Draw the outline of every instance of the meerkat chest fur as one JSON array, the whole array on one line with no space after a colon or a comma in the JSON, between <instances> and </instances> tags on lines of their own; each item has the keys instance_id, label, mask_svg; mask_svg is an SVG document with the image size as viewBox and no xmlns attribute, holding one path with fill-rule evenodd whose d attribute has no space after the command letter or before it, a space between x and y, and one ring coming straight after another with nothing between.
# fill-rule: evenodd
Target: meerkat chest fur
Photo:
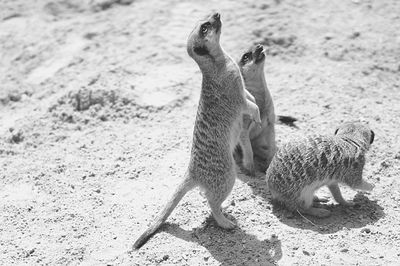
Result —
<instances>
[{"instance_id":1,"label":"meerkat chest fur","mask_svg":"<svg viewBox=\"0 0 400 266\"><path fill-rule=\"evenodd\" d=\"M271 94L270 93L267 86L263 73L259 77L247 80L245 82L246 89L255 97L257 106L259 107L260 115L260 116L262 120L266 118L271 119L275 119L275 114L274 107Z\"/></svg>"}]
</instances>

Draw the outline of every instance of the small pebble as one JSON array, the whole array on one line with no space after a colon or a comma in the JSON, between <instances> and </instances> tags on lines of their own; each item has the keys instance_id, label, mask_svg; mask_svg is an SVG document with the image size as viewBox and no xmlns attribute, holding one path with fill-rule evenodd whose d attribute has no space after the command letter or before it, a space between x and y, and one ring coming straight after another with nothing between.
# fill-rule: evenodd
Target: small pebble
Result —
<instances>
[{"instance_id":1,"label":"small pebble","mask_svg":"<svg viewBox=\"0 0 400 266\"><path fill-rule=\"evenodd\" d=\"M354 39L360 36L362 34L359 32L355 32L349 37L352 39Z\"/></svg>"},{"instance_id":2,"label":"small pebble","mask_svg":"<svg viewBox=\"0 0 400 266\"><path fill-rule=\"evenodd\" d=\"M361 231L361 233L368 233L368 234L372 231L368 228L363 228Z\"/></svg>"},{"instance_id":3,"label":"small pebble","mask_svg":"<svg viewBox=\"0 0 400 266\"><path fill-rule=\"evenodd\" d=\"M347 248L345 248L341 250L340 251L345 253L349 251Z\"/></svg>"},{"instance_id":4,"label":"small pebble","mask_svg":"<svg viewBox=\"0 0 400 266\"><path fill-rule=\"evenodd\" d=\"M308 255L306 256L310 256L310 253L308 251L304 250L303 249L303 254Z\"/></svg>"}]
</instances>

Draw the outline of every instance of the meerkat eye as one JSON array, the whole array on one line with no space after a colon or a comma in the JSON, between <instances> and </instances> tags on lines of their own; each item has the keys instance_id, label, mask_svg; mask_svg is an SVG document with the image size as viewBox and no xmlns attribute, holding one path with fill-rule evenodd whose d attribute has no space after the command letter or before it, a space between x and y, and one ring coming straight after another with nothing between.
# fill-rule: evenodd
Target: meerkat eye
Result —
<instances>
[{"instance_id":1,"label":"meerkat eye","mask_svg":"<svg viewBox=\"0 0 400 266\"><path fill-rule=\"evenodd\" d=\"M209 29L210 24L208 21L206 24L205 22L202 26L201 24L201 29L200 29L202 34L206 34L208 31L208 27Z\"/></svg>"},{"instance_id":2,"label":"meerkat eye","mask_svg":"<svg viewBox=\"0 0 400 266\"><path fill-rule=\"evenodd\" d=\"M242 56L242 62L246 63L246 62L250 60L251 54L250 52L245 54Z\"/></svg>"}]
</instances>

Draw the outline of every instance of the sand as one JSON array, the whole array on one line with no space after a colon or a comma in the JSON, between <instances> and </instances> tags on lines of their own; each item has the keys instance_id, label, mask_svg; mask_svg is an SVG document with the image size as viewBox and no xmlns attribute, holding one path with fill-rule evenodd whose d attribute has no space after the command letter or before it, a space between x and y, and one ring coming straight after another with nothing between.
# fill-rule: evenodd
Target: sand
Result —
<instances>
[{"instance_id":1,"label":"sand","mask_svg":"<svg viewBox=\"0 0 400 266\"><path fill-rule=\"evenodd\" d=\"M8 0L0 2L0 265L317 265L399 265L400 257L400 178L400 2L395 0L311 1L200 1L110 0L38 1ZM317 194L329 198L327 208L332 211L332 217L321 219L291 213L270 203L263 172L249 178L238 169L238 178L227 202L226 214L239 225L234 231L225 231L216 226L206 202L197 189L188 193L159 232L140 251L130 252L133 242L169 198L185 172L188 163L194 122L201 86L201 72L186 51L186 39L196 22L213 10L219 10L223 21L221 44L230 55L237 59L253 43L263 43L267 50L265 72L277 114L295 116L298 128L277 125L276 131L278 144L304 134L332 134L337 126L344 121L361 120L368 122L376 135L365 166L364 178L376 186L371 193L359 193L344 187L344 197L358 203L355 207L343 207L336 204L325 188Z\"/></svg>"}]
</instances>

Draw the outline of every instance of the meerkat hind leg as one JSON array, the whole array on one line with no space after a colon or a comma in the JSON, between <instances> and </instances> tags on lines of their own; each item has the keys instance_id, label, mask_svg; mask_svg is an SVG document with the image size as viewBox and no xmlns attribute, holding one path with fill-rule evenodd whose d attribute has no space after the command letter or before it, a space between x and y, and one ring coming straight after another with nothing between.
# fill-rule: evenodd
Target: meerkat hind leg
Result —
<instances>
[{"instance_id":1,"label":"meerkat hind leg","mask_svg":"<svg viewBox=\"0 0 400 266\"><path fill-rule=\"evenodd\" d=\"M303 214L307 214L321 218L327 217L330 216L331 212L330 211L323 208L319 208L313 207L314 191L310 191L304 190L299 201L300 204L298 204L299 209L298 211Z\"/></svg>"},{"instance_id":2,"label":"meerkat hind leg","mask_svg":"<svg viewBox=\"0 0 400 266\"><path fill-rule=\"evenodd\" d=\"M276 151L276 147L274 130L272 127L266 126L268 127L263 128L260 134L255 138L251 140L254 156L256 158L262 163L258 165L259 170L263 172L267 170L271 162Z\"/></svg>"},{"instance_id":3,"label":"meerkat hind leg","mask_svg":"<svg viewBox=\"0 0 400 266\"><path fill-rule=\"evenodd\" d=\"M255 176L255 169L253 157L253 152L248 132L247 130L243 130L240 137L240 144L242 151L243 156L242 159L242 163L243 167L247 174L252 175L250 176Z\"/></svg>"},{"instance_id":4,"label":"meerkat hind leg","mask_svg":"<svg viewBox=\"0 0 400 266\"><path fill-rule=\"evenodd\" d=\"M212 214L214 218L219 226L225 229L233 229L236 225L236 224L227 218L226 218L222 212L222 204L230 193L232 189L234 184L235 179L233 176L233 180L227 180L227 184L219 189L217 187L216 191L208 190L207 190L205 194L207 198L210 207L212 211Z\"/></svg>"},{"instance_id":5,"label":"meerkat hind leg","mask_svg":"<svg viewBox=\"0 0 400 266\"><path fill-rule=\"evenodd\" d=\"M236 225L236 224L224 216L221 209L221 203L213 200L212 199L210 200L209 198L208 202L211 209L212 210L212 214L214 218L219 226L225 229L233 229Z\"/></svg>"},{"instance_id":6,"label":"meerkat hind leg","mask_svg":"<svg viewBox=\"0 0 400 266\"><path fill-rule=\"evenodd\" d=\"M355 204L354 202L350 202L345 200L342 195L339 187L337 183L336 184L332 184L328 186L329 189L332 195L337 202L342 205L347 206L354 206Z\"/></svg>"}]
</instances>

